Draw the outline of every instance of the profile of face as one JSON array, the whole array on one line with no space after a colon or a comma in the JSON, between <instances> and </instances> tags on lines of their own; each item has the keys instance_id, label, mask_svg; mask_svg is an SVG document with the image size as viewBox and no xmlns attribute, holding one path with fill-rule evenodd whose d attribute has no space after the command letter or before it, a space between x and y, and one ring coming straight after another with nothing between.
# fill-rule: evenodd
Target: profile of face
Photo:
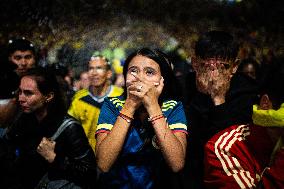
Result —
<instances>
[{"instance_id":1,"label":"profile of face","mask_svg":"<svg viewBox=\"0 0 284 189\"><path fill-rule=\"evenodd\" d=\"M135 55L137 56L133 57L128 66L128 68L126 76L126 88L130 85L135 84L138 82L142 81L144 82L151 83L154 85L159 85L160 82L162 77L159 64L157 63L153 60L145 56L139 55Z\"/></svg>"},{"instance_id":2,"label":"profile of face","mask_svg":"<svg viewBox=\"0 0 284 189\"><path fill-rule=\"evenodd\" d=\"M16 51L12 53L9 57L9 60L13 63L17 65L17 66L16 70L15 70L18 75L22 75L29 69L35 66L35 57L32 51L30 50L24 51L16 50Z\"/></svg>"},{"instance_id":3,"label":"profile of face","mask_svg":"<svg viewBox=\"0 0 284 189\"><path fill-rule=\"evenodd\" d=\"M23 76L21 80L19 90L19 102L22 109L25 113L34 113L46 111L47 109L48 102L52 101L53 95L51 94L47 95L43 95L38 88L37 84L35 80L32 76Z\"/></svg>"},{"instance_id":4,"label":"profile of face","mask_svg":"<svg viewBox=\"0 0 284 189\"><path fill-rule=\"evenodd\" d=\"M88 74L90 85L92 85L94 87L101 87L107 84L111 78L112 74L111 69L110 71L107 67L107 63L105 59L101 57L94 57L90 62L89 60Z\"/></svg>"}]
</instances>

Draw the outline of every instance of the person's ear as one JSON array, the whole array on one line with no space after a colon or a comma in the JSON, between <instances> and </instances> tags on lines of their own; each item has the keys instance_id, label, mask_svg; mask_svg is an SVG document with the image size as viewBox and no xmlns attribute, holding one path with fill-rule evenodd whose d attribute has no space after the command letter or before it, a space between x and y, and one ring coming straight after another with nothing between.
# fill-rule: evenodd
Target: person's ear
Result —
<instances>
[{"instance_id":1,"label":"person's ear","mask_svg":"<svg viewBox=\"0 0 284 189\"><path fill-rule=\"evenodd\" d=\"M47 95L46 95L45 99L46 103L49 103L54 97L54 92L51 92Z\"/></svg>"},{"instance_id":2,"label":"person's ear","mask_svg":"<svg viewBox=\"0 0 284 189\"><path fill-rule=\"evenodd\" d=\"M273 109L272 103L267 94L265 94L261 96L260 101L259 108L263 110L266 110Z\"/></svg>"},{"instance_id":3,"label":"person's ear","mask_svg":"<svg viewBox=\"0 0 284 189\"><path fill-rule=\"evenodd\" d=\"M107 73L107 78L110 79L112 78L112 74L113 74L112 70L108 70Z\"/></svg>"}]
</instances>

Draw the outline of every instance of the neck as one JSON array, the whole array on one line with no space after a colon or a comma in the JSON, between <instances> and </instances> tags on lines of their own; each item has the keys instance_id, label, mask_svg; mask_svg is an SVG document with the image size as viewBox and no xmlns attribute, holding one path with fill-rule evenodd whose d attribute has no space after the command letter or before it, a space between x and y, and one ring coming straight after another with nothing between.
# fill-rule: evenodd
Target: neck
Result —
<instances>
[{"instance_id":1,"label":"neck","mask_svg":"<svg viewBox=\"0 0 284 189\"><path fill-rule=\"evenodd\" d=\"M36 113L36 117L39 122L41 122L47 115L47 109L45 108L41 109L43 110L38 110Z\"/></svg>"},{"instance_id":2,"label":"neck","mask_svg":"<svg viewBox=\"0 0 284 189\"><path fill-rule=\"evenodd\" d=\"M93 95L96 96L100 96L98 97L102 96L105 96L107 91L109 90L107 89L111 86L110 85L106 83L107 84L105 84L101 86L92 86L91 89Z\"/></svg>"}]
</instances>

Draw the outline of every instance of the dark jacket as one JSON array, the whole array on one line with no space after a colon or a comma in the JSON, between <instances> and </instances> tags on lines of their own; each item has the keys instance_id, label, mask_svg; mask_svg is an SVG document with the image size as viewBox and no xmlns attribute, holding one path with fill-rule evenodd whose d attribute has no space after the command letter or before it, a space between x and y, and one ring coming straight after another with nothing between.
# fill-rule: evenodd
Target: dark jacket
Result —
<instances>
[{"instance_id":1,"label":"dark jacket","mask_svg":"<svg viewBox=\"0 0 284 189\"><path fill-rule=\"evenodd\" d=\"M231 81L231 85L226 97L226 102L220 105L215 106L209 95L198 92L196 94L190 102L186 111L187 118L189 125L189 133L187 155L185 170L185 188L202 188L203 172L203 164L204 146L211 137L218 132L234 124L245 124L251 122L252 112L252 105L256 103L258 88L256 81L243 74L236 74Z\"/></svg>"},{"instance_id":2,"label":"dark jacket","mask_svg":"<svg viewBox=\"0 0 284 189\"><path fill-rule=\"evenodd\" d=\"M53 163L49 163L36 151L42 137L50 138L56 131L59 126L61 125L63 118L49 117L45 118L40 124L33 114L22 114L22 115L17 122L8 132L5 137L6 141L14 146L16 157L14 169L18 180L17 182L20 183L20 188L31 189L35 187L43 175L48 171L49 176L49 180L64 179L70 180L81 186L87 185L95 181L96 175L96 165L95 156L89 144L81 124L73 123L62 132L56 140L55 152L56 156Z\"/></svg>"}]
</instances>

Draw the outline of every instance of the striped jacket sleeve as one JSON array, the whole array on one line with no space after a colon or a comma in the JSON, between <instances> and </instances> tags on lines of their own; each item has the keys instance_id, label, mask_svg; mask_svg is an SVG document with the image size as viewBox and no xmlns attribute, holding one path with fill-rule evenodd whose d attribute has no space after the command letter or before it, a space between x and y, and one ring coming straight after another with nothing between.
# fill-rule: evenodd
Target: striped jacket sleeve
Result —
<instances>
[{"instance_id":1,"label":"striped jacket sleeve","mask_svg":"<svg viewBox=\"0 0 284 189\"><path fill-rule=\"evenodd\" d=\"M205 147L205 155L204 159L205 167L205 177L204 179L206 188L225 188L229 188L231 189L240 188L244 189L249 188L256 188L258 182L260 178L260 174L259 167L255 166L255 160L251 155L247 146L243 142L250 133L248 125L241 125L239 126L231 126L230 128L220 132L211 138L208 142Z\"/></svg>"}]
</instances>

